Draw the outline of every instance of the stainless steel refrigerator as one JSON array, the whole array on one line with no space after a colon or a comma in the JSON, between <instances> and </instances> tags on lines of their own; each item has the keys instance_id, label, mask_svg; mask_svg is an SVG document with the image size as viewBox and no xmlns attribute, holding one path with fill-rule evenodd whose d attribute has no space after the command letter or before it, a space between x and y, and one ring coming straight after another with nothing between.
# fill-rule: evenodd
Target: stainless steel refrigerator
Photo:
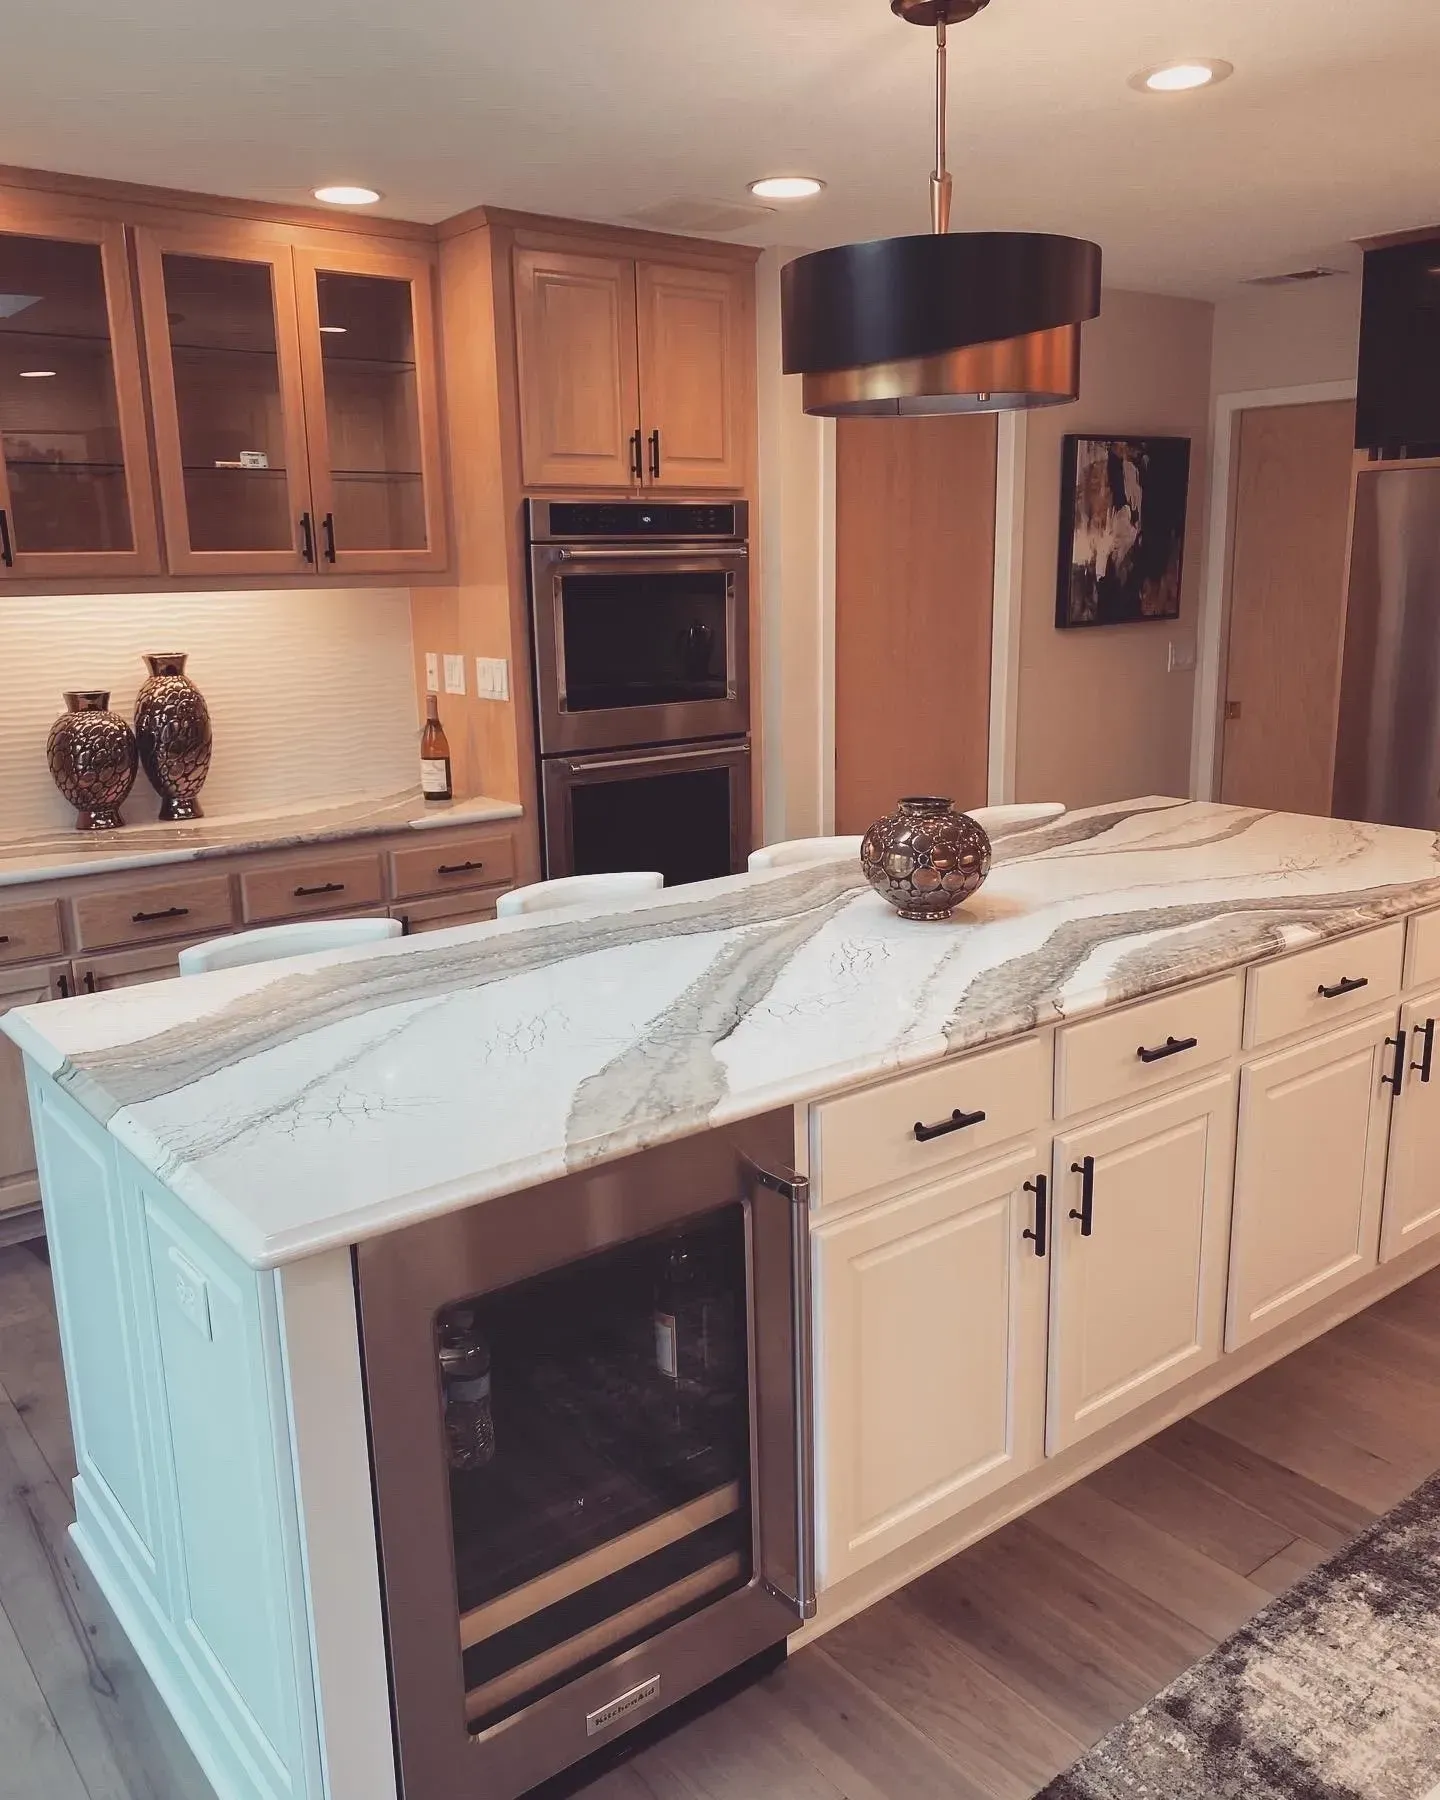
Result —
<instances>
[{"instance_id":1,"label":"stainless steel refrigerator","mask_svg":"<svg viewBox=\"0 0 1440 1800\"><path fill-rule=\"evenodd\" d=\"M1338 725L1334 801L1336 816L1440 831L1440 465L1360 471L1358 478Z\"/></svg>"}]
</instances>

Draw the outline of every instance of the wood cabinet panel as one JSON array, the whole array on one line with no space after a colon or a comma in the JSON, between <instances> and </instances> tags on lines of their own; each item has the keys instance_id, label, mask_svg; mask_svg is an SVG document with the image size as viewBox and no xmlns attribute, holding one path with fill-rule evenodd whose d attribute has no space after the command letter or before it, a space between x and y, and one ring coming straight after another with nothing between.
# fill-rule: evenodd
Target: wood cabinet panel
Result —
<instances>
[{"instance_id":1,"label":"wood cabinet panel","mask_svg":"<svg viewBox=\"0 0 1440 1800\"><path fill-rule=\"evenodd\" d=\"M754 352L750 302L751 272L642 261L635 268L641 402L646 484L662 488L741 488L746 478L745 434Z\"/></svg>"},{"instance_id":2,"label":"wood cabinet panel","mask_svg":"<svg viewBox=\"0 0 1440 1800\"><path fill-rule=\"evenodd\" d=\"M1193 1075L1232 1056L1240 1047L1244 996L1243 977L1237 974L1219 981L1182 988L1136 1006L1060 1029L1056 1045L1056 1116L1081 1113L1108 1103L1124 1102L1168 1082ZM1147 1060L1139 1054L1142 1049L1153 1052L1175 1044L1190 1044L1190 1048Z\"/></svg>"},{"instance_id":3,"label":"wood cabinet panel","mask_svg":"<svg viewBox=\"0 0 1440 1800\"><path fill-rule=\"evenodd\" d=\"M1368 1010L1400 991L1405 938L1405 923L1400 919L1383 926L1252 968L1248 973L1245 1041L1248 1047L1273 1042L1302 1030L1321 1031L1348 1015Z\"/></svg>"},{"instance_id":4,"label":"wood cabinet panel","mask_svg":"<svg viewBox=\"0 0 1440 1800\"><path fill-rule=\"evenodd\" d=\"M73 965L74 990L78 993L103 993L165 979L179 978L178 958L182 950L203 939L182 940L77 959Z\"/></svg>"},{"instance_id":5,"label":"wood cabinet panel","mask_svg":"<svg viewBox=\"0 0 1440 1800\"><path fill-rule=\"evenodd\" d=\"M603 487L626 489L638 486L640 419L634 264L628 259L522 247L514 251L514 284L523 480L527 486Z\"/></svg>"},{"instance_id":6,"label":"wood cabinet panel","mask_svg":"<svg viewBox=\"0 0 1440 1800\"><path fill-rule=\"evenodd\" d=\"M39 1199L35 1152L31 1131L22 1053L8 1038L0 1034L0 1213L33 1204ZM62 996L61 977L68 979L69 965L63 962L0 970L0 1014L16 1007L41 1003Z\"/></svg>"},{"instance_id":7,"label":"wood cabinet panel","mask_svg":"<svg viewBox=\"0 0 1440 1800\"><path fill-rule=\"evenodd\" d=\"M1226 1344L1232 1350L1313 1305L1377 1265L1391 1100L1383 1078L1392 1071L1395 1014L1369 1017L1284 1052L1259 1059L1242 1070Z\"/></svg>"},{"instance_id":8,"label":"wood cabinet panel","mask_svg":"<svg viewBox=\"0 0 1440 1800\"><path fill-rule=\"evenodd\" d=\"M1440 980L1440 909L1410 916L1406 932L1406 958L1404 980L1406 988Z\"/></svg>"},{"instance_id":9,"label":"wood cabinet panel","mask_svg":"<svg viewBox=\"0 0 1440 1800\"><path fill-rule=\"evenodd\" d=\"M450 835L409 848L392 851L389 858L392 895L397 901L484 886L513 884L516 867L516 845L512 832L459 837Z\"/></svg>"},{"instance_id":10,"label":"wood cabinet panel","mask_svg":"<svg viewBox=\"0 0 1440 1800\"><path fill-rule=\"evenodd\" d=\"M390 907L390 916L401 921L405 935L419 935L430 931L443 930L492 919L496 916L496 901L501 893L508 891L507 887L471 890L462 894L398 902Z\"/></svg>"},{"instance_id":11,"label":"wood cabinet panel","mask_svg":"<svg viewBox=\"0 0 1440 1800\"><path fill-rule=\"evenodd\" d=\"M0 964L41 959L60 955L63 947L58 901L46 900L0 905Z\"/></svg>"},{"instance_id":12,"label":"wood cabinet panel","mask_svg":"<svg viewBox=\"0 0 1440 1800\"><path fill-rule=\"evenodd\" d=\"M253 924L353 910L376 905L384 898L380 855L367 853L342 856L296 858L277 866L243 870L240 876L240 906L243 922Z\"/></svg>"},{"instance_id":13,"label":"wood cabinet panel","mask_svg":"<svg viewBox=\"0 0 1440 1800\"><path fill-rule=\"evenodd\" d=\"M229 929L233 921L229 875L216 874L97 889L77 894L69 903L74 944L82 951L180 937L201 937Z\"/></svg>"},{"instance_id":14,"label":"wood cabinet panel","mask_svg":"<svg viewBox=\"0 0 1440 1800\"><path fill-rule=\"evenodd\" d=\"M1440 1042L1440 988L1414 999L1401 1010L1400 1023L1406 1039L1405 1073L1402 1088L1393 1105L1384 1196L1380 1257L1385 1262L1440 1232Z\"/></svg>"},{"instance_id":15,"label":"wood cabinet panel","mask_svg":"<svg viewBox=\"0 0 1440 1800\"><path fill-rule=\"evenodd\" d=\"M882 1206L815 1227L813 1239L818 1335L821 1585L830 1586L1038 1464L1042 1457L1046 1263L1022 1235L1033 1220L1033 1201L1023 1184L1043 1171L1044 1151L1035 1144Z\"/></svg>"},{"instance_id":16,"label":"wood cabinet panel","mask_svg":"<svg viewBox=\"0 0 1440 1800\"><path fill-rule=\"evenodd\" d=\"M1234 1076L1224 1074L1055 1140L1047 1453L1054 1454L1080 1441L1216 1360L1221 1350L1236 1090ZM1092 1158L1092 1233L1084 1235L1083 1163Z\"/></svg>"}]
</instances>

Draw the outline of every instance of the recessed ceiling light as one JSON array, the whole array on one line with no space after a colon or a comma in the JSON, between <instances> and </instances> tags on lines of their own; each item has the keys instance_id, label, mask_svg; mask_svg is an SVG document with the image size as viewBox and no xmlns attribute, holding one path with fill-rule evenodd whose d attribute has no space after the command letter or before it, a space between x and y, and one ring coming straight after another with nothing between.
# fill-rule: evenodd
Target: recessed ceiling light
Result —
<instances>
[{"instance_id":1,"label":"recessed ceiling light","mask_svg":"<svg viewBox=\"0 0 1440 1800\"><path fill-rule=\"evenodd\" d=\"M1139 72L1131 77L1129 83L1134 88L1156 92L1174 92L1189 91L1215 84L1229 77L1234 72L1232 63L1218 59L1186 59Z\"/></svg>"},{"instance_id":2,"label":"recessed ceiling light","mask_svg":"<svg viewBox=\"0 0 1440 1800\"><path fill-rule=\"evenodd\" d=\"M348 206L360 206L373 204L380 200L382 194L368 187L342 184L325 186L313 190L316 199L329 204Z\"/></svg>"},{"instance_id":3,"label":"recessed ceiling light","mask_svg":"<svg viewBox=\"0 0 1440 1800\"><path fill-rule=\"evenodd\" d=\"M19 371L20 378L29 379L52 378L56 376L56 371L49 369L33 369Z\"/></svg>"},{"instance_id":4,"label":"recessed ceiling light","mask_svg":"<svg viewBox=\"0 0 1440 1800\"><path fill-rule=\"evenodd\" d=\"M816 177L792 175L767 177L753 181L749 184L749 191L757 198L767 200L796 200L810 198L821 192L826 184Z\"/></svg>"},{"instance_id":5,"label":"recessed ceiling light","mask_svg":"<svg viewBox=\"0 0 1440 1800\"><path fill-rule=\"evenodd\" d=\"M318 327L320 332L326 334L346 334L347 328L342 325L327 325L323 324Z\"/></svg>"}]
</instances>

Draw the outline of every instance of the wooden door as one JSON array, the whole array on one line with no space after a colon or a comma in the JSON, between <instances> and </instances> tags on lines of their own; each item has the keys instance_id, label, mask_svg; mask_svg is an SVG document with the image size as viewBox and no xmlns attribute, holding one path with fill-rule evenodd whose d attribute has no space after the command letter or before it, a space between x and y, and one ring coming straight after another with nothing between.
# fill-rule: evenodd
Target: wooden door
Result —
<instances>
[{"instance_id":1,"label":"wooden door","mask_svg":"<svg viewBox=\"0 0 1440 1800\"><path fill-rule=\"evenodd\" d=\"M1403 1086L1393 1108L1384 1195L1380 1259L1385 1262L1440 1232L1440 1040L1440 988L1409 1002L1401 1011L1401 1027L1407 1039Z\"/></svg>"},{"instance_id":2,"label":"wooden door","mask_svg":"<svg viewBox=\"0 0 1440 1800\"><path fill-rule=\"evenodd\" d=\"M103 993L163 979L178 978L178 954L192 943L208 940L194 938L185 940L75 959L73 964L76 993Z\"/></svg>"},{"instance_id":3,"label":"wooden door","mask_svg":"<svg viewBox=\"0 0 1440 1800\"><path fill-rule=\"evenodd\" d=\"M654 488L735 489L745 485L745 453L755 357L751 271L641 261L636 267L640 389L646 484Z\"/></svg>"},{"instance_id":4,"label":"wooden door","mask_svg":"<svg viewBox=\"0 0 1440 1800\"><path fill-rule=\"evenodd\" d=\"M297 250L295 256L309 461L321 570L336 573L410 573L443 569L447 556L437 375L432 264L428 256L343 248L322 254Z\"/></svg>"},{"instance_id":5,"label":"wooden door","mask_svg":"<svg viewBox=\"0 0 1440 1800\"><path fill-rule=\"evenodd\" d=\"M37 1203L39 1196L35 1153L30 1124L22 1054L9 1038L0 1035L0 1214ZM69 977L69 965L61 961L23 966L0 971L0 1014L15 1007L41 1003L64 995Z\"/></svg>"},{"instance_id":6,"label":"wooden door","mask_svg":"<svg viewBox=\"0 0 1440 1800\"><path fill-rule=\"evenodd\" d=\"M316 572L319 541L311 496L292 250L250 228L140 229L136 230L141 295L169 567L174 574L299 574Z\"/></svg>"},{"instance_id":7,"label":"wooden door","mask_svg":"<svg viewBox=\"0 0 1440 1800\"><path fill-rule=\"evenodd\" d=\"M1247 410L1239 418L1220 796L1225 803L1324 815L1330 815L1343 626L1346 549L1354 437L1353 401Z\"/></svg>"},{"instance_id":8,"label":"wooden door","mask_svg":"<svg viewBox=\"0 0 1440 1800\"><path fill-rule=\"evenodd\" d=\"M1370 1017L1287 1051L1259 1059L1242 1070L1226 1343L1227 1350L1244 1345L1357 1279L1377 1264L1391 1101L1384 1077L1392 1071L1395 1014Z\"/></svg>"},{"instance_id":9,"label":"wooden door","mask_svg":"<svg viewBox=\"0 0 1440 1800\"><path fill-rule=\"evenodd\" d=\"M0 360L0 581L148 575L160 570L159 543L143 401L139 346L123 226L6 200L0 203Z\"/></svg>"},{"instance_id":10,"label":"wooden door","mask_svg":"<svg viewBox=\"0 0 1440 1800\"><path fill-rule=\"evenodd\" d=\"M638 488L642 469L635 302L635 265L630 259L518 247L513 254L523 479L527 487Z\"/></svg>"},{"instance_id":11,"label":"wooden door","mask_svg":"<svg viewBox=\"0 0 1440 1800\"><path fill-rule=\"evenodd\" d=\"M966 807L984 803L987 791L997 423L990 415L841 420L836 431L835 830L859 833L906 794L944 794Z\"/></svg>"},{"instance_id":12,"label":"wooden door","mask_svg":"<svg viewBox=\"0 0 1440 1800\"><path fill-rule=\"evenodd\" d=\"M1047 1439L1049 1455L1068 1448L1218 1359L1222 1341L1236 1097L1234 1077L1225 1074L1056 1139L1054 1164L1055 1226L1052 1264ZM1084 1232L1086 1157L1090 1159L1090 1236Z\"/></svg>"},{"instance_id":13,"label":"wooden door","mask_svg":"<svg viewBox=\"0 0 1440 1800\"><path fill-rule=\"evenodd\" d=\"M1023 1234L1034 1222L1034 1196L1024 1188L1044 1171L1044 1151L1034 1144L889 1202L817 1227L813 1233L816 1294L822 1586L833 1584L1037 1465L1042 1458L1046 1264Z\"/></svg>"}]
</instances>

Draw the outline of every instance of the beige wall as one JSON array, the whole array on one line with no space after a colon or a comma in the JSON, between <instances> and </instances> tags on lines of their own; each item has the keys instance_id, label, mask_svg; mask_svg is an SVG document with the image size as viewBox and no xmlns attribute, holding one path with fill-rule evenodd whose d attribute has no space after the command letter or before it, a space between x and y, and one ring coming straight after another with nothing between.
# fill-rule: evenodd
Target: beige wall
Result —
<instances>
[{"instance_id":1,"label":"beige wall","mask_svg":"<svg viewBox=\"0 0 1440 1800\"><path fill-rule=\"evenodd\" d=\"M1029 414L1026 439L1015 798L1060 799L1075 807L1149 793L1188 794L1194 670L1166 673L1169 642L1194 645L1205 525L1213 307L1208 303L1107 290L1101 316L1085 328L1080 402ZM1061 439L1067 432L1184 435L1193 441L1181 613L1179 621L1061 631L1054 624L1058 551Z\"/></svg>"},{"instance_id":2,"label":"beige wall","mask_svg":"<svg viewBox=\"0 0 1440 1800\"><path fill-rule=\"evenodd\" d=\"M1358 275L1346 275L1314 283L1270 289L1249 288L1221 302L1215 310L1212 392L1217 395L1355 379L1357 365L1361 282Z\"/></svg>"}]
</instances>

